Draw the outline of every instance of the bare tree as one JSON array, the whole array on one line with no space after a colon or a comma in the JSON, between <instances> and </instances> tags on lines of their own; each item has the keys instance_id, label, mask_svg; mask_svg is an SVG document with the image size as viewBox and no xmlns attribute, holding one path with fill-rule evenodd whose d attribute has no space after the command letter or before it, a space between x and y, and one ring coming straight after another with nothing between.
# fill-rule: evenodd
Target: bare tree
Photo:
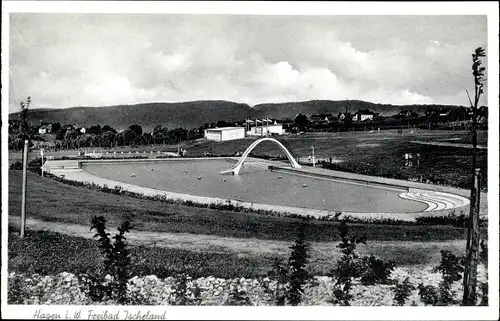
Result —
<instances>
[{"instance_id":1,"label":"bare tree","mask_svg":"<svg viewBox=\"0 0 500 321\"><path fill-rule=\"evenodd\" d=\"M28 115L29 107L31 103L31 97L28 97L26 101L27 102L22 102L20 103L21 109L20 115L21 123L21 137L23 141L30 138L30 129L28 119Z\"/></svg>"},{"instance_id":2,"label":"bare tree","mask_svg":"<svg viewBox=\"0 0 500 321\"><path fill-rule=\"evenodd\" d=\"M479 202L480 192L478 184L479 180L479 170L476 170L477 146L477 108L481 95L484 93L483 88L485 67L483 67L481 58L486 56L484 48L478 47L472 55L473 62L472 67L475 88L474 101L471 98L467 90L466 90L473 113L472 126L472 142L473 146L472 153L472 181L470 203L470 210L468 224L465 267L464 276L464 282L463 305L476 305L477 272L479 244Z\"/></svg>"}]
</instances>

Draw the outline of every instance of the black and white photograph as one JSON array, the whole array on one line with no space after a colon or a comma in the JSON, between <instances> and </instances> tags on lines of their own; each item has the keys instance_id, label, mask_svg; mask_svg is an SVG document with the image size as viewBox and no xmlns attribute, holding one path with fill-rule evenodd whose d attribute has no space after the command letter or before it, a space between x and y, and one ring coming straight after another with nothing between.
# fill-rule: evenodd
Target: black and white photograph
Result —
<instances>
[{"instance_id":1,"label":"black and white photograph","mask_svg":"<svg viewBox=\"0 0 500 321\"><path fill-rule=\"evenodd\" d=\"M389 3L347 2L254 2L2 1L2 315L7 318L97 320L260 319L328 320L332 319L437 320L498 320L499 190L498 2Z\"/></svg>"}]
</instances>

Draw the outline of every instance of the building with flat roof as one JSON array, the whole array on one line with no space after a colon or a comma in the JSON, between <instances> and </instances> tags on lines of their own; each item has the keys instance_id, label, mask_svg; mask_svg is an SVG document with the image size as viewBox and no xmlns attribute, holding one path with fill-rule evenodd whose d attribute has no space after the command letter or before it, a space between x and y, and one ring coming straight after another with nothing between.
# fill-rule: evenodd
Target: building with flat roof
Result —
<instances>
[{"instance_id":1,"label":"building with flat roof","mask_svg":"<svg viewBox=\"0 0 500 321\"><path fill-rule=\"evenodd\" d=\"M276 124L272 125L265 125L252 127L248 132L247 130L247 135L252 136L258 136L279 135L283 135L284 131L283 129L283 125L279 124Z\"/></svg>"},{"instance_id":2,"label":"building with flat roof","mask_svg":"<svg viewBox=\"0 0 500 321\"><path fill-rule=\"evenodd\" d=\"M245 127L222 127L220 128L209 128L205 130L204 138L208 140L217 141L226 141L231 140L240 139L245 137Z\"/></svg>"}]
</instances>

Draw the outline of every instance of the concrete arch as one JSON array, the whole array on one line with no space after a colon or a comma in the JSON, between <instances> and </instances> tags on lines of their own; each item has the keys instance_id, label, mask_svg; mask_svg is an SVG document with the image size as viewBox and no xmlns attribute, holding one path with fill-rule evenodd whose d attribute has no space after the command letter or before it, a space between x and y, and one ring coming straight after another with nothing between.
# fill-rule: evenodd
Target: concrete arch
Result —
<instances>
[{"instance_id":1,"label":"concrete arch","mask_svg":"<svg viewBox=\"0 0 500 321\"><path fill-rule=\"evenodd\" d=\"M235 166L232 168L221 172L221 174L229 174L238 175L241 168L246 159L250 153L256 146L265 141L271 141L277 144L284 152L291 164L292 168L301 168L301 166L293 156L289 150L279 141L274 138L264 137L257 140L250 145L245 151Z\"/></svg>"}]
</instances>

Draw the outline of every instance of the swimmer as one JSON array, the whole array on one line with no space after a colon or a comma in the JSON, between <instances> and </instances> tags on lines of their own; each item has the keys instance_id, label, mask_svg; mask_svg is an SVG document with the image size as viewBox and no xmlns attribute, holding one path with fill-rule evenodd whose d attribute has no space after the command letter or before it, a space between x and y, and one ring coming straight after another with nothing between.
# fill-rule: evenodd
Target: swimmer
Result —
<instances>
[{"instance_id":1,"label":"swimmer","mask_svg":"<svg viewBox=\"0 0 500 321\"><path fill-rule=\"evenodd\" d=\"M307 184L303 184L302 187L307 187L309 185Z\"/></svg>"},{"instance_id":2,"label":"swimmer","mask_svg":"<svg viewBox=\"0 0 500 321\"><path fill-rule=\"evenodd\" d=\"M196 178L199 180L201 180L203 178L200 176Z\"/></svg>"},{"instance_id":3,"label":"swimmer","mask_svg":"<svg viewBox=\"0 0 500 321\"><path fill-rule=\"evenodd\" d=\"M136 174L134 173L132 173L131 177L136 177Z\"/></svg>"},{"instance_id":4,"label":"swimmer","mask_svg":"<svg viewBox=\"0 0 500 321\"><path fill-rule=\"evenodd\" d=\"M278 179L282 179L282 176L278 176Z\"/></svg>"},{"instance_id":5,"label":"swimmer","mask_svg":"<svg viewBox=\"0 0 500 321\"><path fill-rule=\"evenodd\" d=\"M185 173L189 173L189 171L188 170L184 170Z\"/></svg>"}]
</instances>

